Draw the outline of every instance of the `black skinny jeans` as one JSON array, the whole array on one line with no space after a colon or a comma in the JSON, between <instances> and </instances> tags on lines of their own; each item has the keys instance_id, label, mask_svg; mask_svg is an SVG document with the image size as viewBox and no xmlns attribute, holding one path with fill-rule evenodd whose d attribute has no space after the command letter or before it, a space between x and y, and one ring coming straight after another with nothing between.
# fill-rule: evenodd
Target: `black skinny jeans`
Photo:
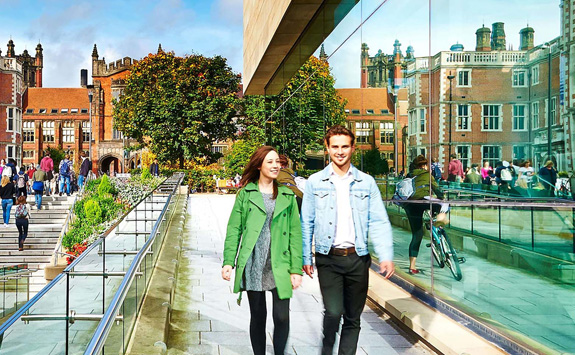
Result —
<instances>
[{"instance_id":1,"label":"black skinny jeans","mask_svg":"<svg viewBox=\"0 0 575 355\"><path fill-rule=\"evenodd\" d=\"M29 220L26 218L20 218L16 219L16 224L19 234L19 244L23 243L27 237L29 224Z\"/></svg>"},{"instance_id":2,"label":"black skinny jeans","mask_svg":"<svg viewBox=\"0 0 575 355\"><path fill-rule=\"evenodd\" d=\"M340 336L338 355L355 355L360 331L360 319L367 297L369 274L371 259L370 255L359 256L355 253L347 256L324 255L316 252L316 263L320 288L323 298L324 308L322 355L332 355L336 336L342 316L344 320Z\"/></svg>"},{"instance_id":3,"label":"black skinny jeans","mask_svg":"<svg viewBox=\"0 0 575 355\"><path fill-rule=\"evenodd\" d=\"M254 355L266 355L266 327L267 311L265 291L247 291L251 317L250 322L250 338ZM272 313L274 325L273 340L274 354L279 355L284 355L289 333L289 299L279 299L276 288L271 290L273 305Z\"/></svg>"},{"instance_id":4,"label":"black skinny jeans","mask_svg":"<svg viewBox=\"0 0 575 355\"><path fill-rule=\"evenodd\" d=\"M409 257L417 257L418 255L423 236L423 214L425 210L429 210L430 206L429 203L411 203L406 202L403 206L406 212L411 229L412 233L412 239L409 246ZM441 209L441 204L432 204L433 208L433 213L438 213Z\"/></svg>"}]
</instances>

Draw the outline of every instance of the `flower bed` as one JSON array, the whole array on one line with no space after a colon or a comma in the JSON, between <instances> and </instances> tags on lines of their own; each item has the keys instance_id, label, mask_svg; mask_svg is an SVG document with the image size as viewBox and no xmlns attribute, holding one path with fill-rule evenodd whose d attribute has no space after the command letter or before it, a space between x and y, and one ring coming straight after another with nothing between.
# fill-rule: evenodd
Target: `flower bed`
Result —
<instances>
[{"instance_id":1,"label":"flower bed","mask_svg":"<svg viewBox=\"0 0 575 355\"><path fill-rule=\"evenodd\" d=\"M66 258L69 264L78 256L105 231L118 221L126 211L138 203L161 182L162 178L155 178L145 172L140 176L134 176L129 179L122 179L105 176L89 182L86 186L84 194L81 199L77 201L74 207L74 218L70 225L68 232L63 236L62 245L66 249L66 253L75 256Z\"/></svg>"}]
</instances>

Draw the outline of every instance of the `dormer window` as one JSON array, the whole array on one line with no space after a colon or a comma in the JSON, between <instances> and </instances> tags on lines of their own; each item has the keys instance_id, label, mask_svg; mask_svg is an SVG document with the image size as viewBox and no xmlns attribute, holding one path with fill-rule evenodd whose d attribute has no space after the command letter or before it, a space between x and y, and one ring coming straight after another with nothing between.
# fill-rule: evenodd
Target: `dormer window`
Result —
<instances>
[{"instance_id":1,"label":"dormer window","mask_svg":"<svg viewBox=\"0 0 575 355\"><path fill-rule=\"evenodd\" d=\"M68 113L68 109L66 108L62 108L61 111L62 114L67 114Z\"/></svg>"},{"instance_id":2,"label":"dormer window","mask_svg":"<svg viewBox=\"0 0 575 355\"><path fill-rule=\"evenodd\" d=\"M42 109L39 109L39 113L41 114L45 114L47 111L48 110L44 108L40 108Z\"/></svg>"},{"instance_id":3,"label":"dormer window","mask_svg":"<svg viewBox=\"0 0 575 355\"><path fill-rule=\"evenodd\" d=\"M26 109L26 114L32 114L34 111L34 109Z\"/></svg>"},{"instance_id":4,"label":"dormer window","mask_svg":"<svg viewBox=\"0 0 575 355\"><path fill-rule=\"evenodd\" d=\"M84 114L88 113L88 109L84 108L82 110L81 108L81 113Z\"/></svg>"},{"instance_id":5,"label":"dormer window","mask_svg":"<svg viewBox=\"0 0 575 355\"><path fill-rule=\"evenodd\" d=\"M72 108L71 110L70 108L70 113L72 114L76 114L78 113L78 109L76 108Z\"/></svg>"},{"instance_id":6,"label":"dormer window","mask_svg":"<svg viewBox=\"0 0 575 355\"><path fill-rule=\"evenodd\" d=\"M51 109L51 114L57 114L58 113L58 109L53 109L55 108Z\"/></svg>"}]
</instances>

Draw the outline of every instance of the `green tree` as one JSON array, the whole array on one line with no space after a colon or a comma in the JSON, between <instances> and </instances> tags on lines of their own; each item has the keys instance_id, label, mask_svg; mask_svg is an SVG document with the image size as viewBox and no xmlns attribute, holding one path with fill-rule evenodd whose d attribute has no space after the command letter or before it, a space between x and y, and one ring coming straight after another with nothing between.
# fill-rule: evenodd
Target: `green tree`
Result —
<instances>
[{"instance_id":1,"label":"green tree","mask_svg":"<svg viewBox=\"0 0 575 355\"><path fill-rule=\"evenodd\" d=\"M363 153L363 170L370 175L375 176L386 174L390 171L386 160L381 158L381 153L375 148L370 150Z\"/></svg>"},{"instance_id":2,"label":"green tree","mask_svg":"<svg viewBox=\"0 0 575 355\"><path fill-rule=\"evenodd\" d=\"M306 158L306 151L323 150L323 140L325 129L336 124L344 124L346 117L344 110L345 102L334 88L335 80L331 73L328 63L312 56L301 68L287 84L285 88L278 96L246 96L243 100L242 122L244 127L249 130L248 137L258 137L250 145L262 144L261 139L275 147L295 161L300 161Z\"/></svg>"},{"instance_id":3,"label":"green tree","mask_svg":"<svg viewBox=\"0 0 575 355\"><path fill-rule=\"evenodd\" d=\"M115 102L113 112L115 128L141 143L136 148L147 146L163 162L179 162L180 168L184 168L184 161L203 156L213 160L218 159L218 154L211 153L211 147L214 142L231 138L236 132L236 126L232 118L236 115L237 109L240 76L232 72L225 59L219 56L209 58L196 54L184 57L177 57L172 53L160 52L156 54L151 54L135 64L126 79L126 87L119 101Z\"/></svg>"}]
</instances>

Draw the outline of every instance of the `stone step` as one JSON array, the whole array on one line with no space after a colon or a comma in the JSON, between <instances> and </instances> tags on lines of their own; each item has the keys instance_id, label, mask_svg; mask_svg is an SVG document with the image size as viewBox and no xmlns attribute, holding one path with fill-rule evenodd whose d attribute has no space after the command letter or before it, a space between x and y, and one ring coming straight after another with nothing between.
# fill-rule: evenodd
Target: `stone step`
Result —
<instances>
[{"instance_id":1,"label":"stone step","mask_svg":"<svg viewBox=\"0 0 575 355\"><path fill-rule=\"evenodd\" d=\"M34 270L38 270L43 276L43 270L45 266L49 264L50 261L44 262L45 261L39 262L29 262L25 263L13 262L5 262L2 260L0 260L0 268L2 267L6 267L13 266L19 264L26 264L28 265L28 269Z\"/></svg>"},{"instance_id":2,"label":"stone step","mask_svg":"<svg viewBox=\"0 0 575 355\"><path fill-rule=\"evenodd\" d=\"M46 202L59 201L69 201L71 204L76 196L66 197L68 196L56 196L50 195L52 196L43 196L42 198L43 202L46 201ZM28 203L35 202L35 195L31 194L30 193L27 197L27 201Z\"/></svg>"},{"instance_id":3,"label":"stone step","mask_svg":"<svg viewBox=\"0 0 575 355\"><path fill-rule=\"evenodd\" d=\"M60 232L58 231L45 232L41 231L29 231L27 238L28 241L33 240L37 240L38 243L46 243L50 242L55 239L56 241L59 236ZM18 235L18 230L12 230L8 231L9 228L3 228L0 223L0 245L4 243L12 243L13 239L17 241Z\"/></svg>"},{"instance_id":4,"label":"stone step","mask_svg":"<svg viewBox=\"0 0 575 355\"><path fill-rule=\"evenodd\" d=\"M29 219L29 225L42 224L54 224L63 225L65 221L65 218L43 218L40 216L36 216L32 213ZM15 225L16 219L12 216L9 220L9 224L11 225Z\"/></svg>"},{"instance_id":5,"label":"stone step","mask_svg":"<svg viewBox=\"0 0 575 355\"><path fill-rule=\"evenodd\" d=\"M16 244L16 250L12 250L0 249L0 261L4 261L4 257L8 256L12 256L24 258L30 257L41 256L51 256L54 249L46 250L38 250L34 249L26 248L22 251L18 251Z\"/></svg>"},{"instance_id":6,"label":"stone step","mask_svg":"<svg viewBox=\"0 0 575 355\"><path fill-rule=\"evenodd\" d=\"M27 240L26 240L23 249L25 250L19 253L30 250L31 251L48 251L52 252L56 246L56 242L48 244L48 243L43 244L31 243ZM10 244L0 244L0 251L18 251L18 244L19 243L15 242Z\"/></svg>"},{"instance_id":7,"label":"stone step","mask_svg":"<svg viewBox=\"0 0 575 355\"><path fill-rule=\"evenodd\" d=\"M29 225L29 237L31 234L30 232L57 232L59 233L62 229L62 224L37 223ZM16 225L12 223L5 227L0 223L0 235L1 235L7 232L14 232L17 236L18 231Z\"/></svg>"},{"instance_id":8,"label":"stone step","mask_svg":"<svg viewBox=\"0 0 575 355\"><path fill-rule=\"evenodd\" d=\"M50 262L51 254L47 256L4 256L0 257L0 264L8 265L23 264L44 264Z\"/></svg>"}]
</instances>

